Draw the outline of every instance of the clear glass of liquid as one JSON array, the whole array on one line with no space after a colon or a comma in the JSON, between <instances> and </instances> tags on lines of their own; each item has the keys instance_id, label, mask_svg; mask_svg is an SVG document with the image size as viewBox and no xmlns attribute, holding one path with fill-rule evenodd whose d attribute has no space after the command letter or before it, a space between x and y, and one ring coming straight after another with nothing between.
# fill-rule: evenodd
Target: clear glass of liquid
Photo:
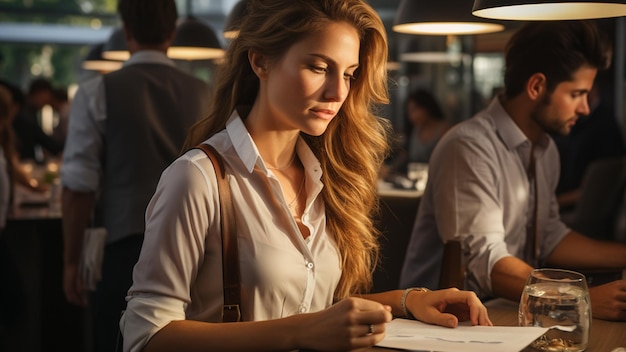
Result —
<instances>
[{"instance_id":1,"label":"clear glass of liquid","mask_svg":"<svg viewBox=\"0 0 626 352\"><path fill-rule=\"evenodd\" d=\"M573 271L557 269L535 269L529 276L520 300L518 320L520 326L537 326L550 328L545 334L531 344L533 348L540 351L585 351L587 347L592 318L587 284L584 275Z\"/></svg>"}]
</instances>

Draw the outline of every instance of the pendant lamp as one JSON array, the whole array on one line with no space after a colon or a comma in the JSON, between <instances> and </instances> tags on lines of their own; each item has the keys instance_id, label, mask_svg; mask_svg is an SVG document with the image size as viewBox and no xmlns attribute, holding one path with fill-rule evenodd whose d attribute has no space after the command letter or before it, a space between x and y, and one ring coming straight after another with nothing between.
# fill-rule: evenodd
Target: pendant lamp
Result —
<instances>
[{"instance_id":1,"label":"pendant lamp","mask_svg":"<svg viewBox=\"0 0 626 352\"><path fill-rule=\"evenodd\" d=\"M472 13L476 16L492 19L528 21L539 20L572 20L593 19L626 16L626 0L569 0L565 1L543 0L475 0Z\"/></svg>"},{"instance_id":2,"label":"pendant lamp","mask_svg":"<svg viewBox=\"0 0 626 352\"><path fill-rule=\"evenodd\" d=\"M105 59L123 61L127 61L130 57L130 53L127 47L124 32L122 28L116 28L111 34L108 40L104 45L102 55Z\"/></svg>"},{"instance_id":3,"label":"pendant lamp","mask_svg":"<svg viewBox=\"0 0 626 352\"><path fill-rule=\"evenodd\" d=\"M224 38L232 39L238 36L239 32L239 26L241 21L247 14L247 0L240 0L232 9L229 14L225 22L223 33Z\"/></svg>"},{"instance_id":4,"label":"pendant lamp","mask_svg":"<svg viewBox=\"0 0 626 352\"><path fill-rule=\"evenodd\" d=\"M392 29L396 32L410 34L435 35L458 35L479 34L495 32L505 30L504 25L495 21L481 18L472 15L469 0L402 0L396 13L396 17Z\"/></svg>"},{"instance_id":5,"label":"pendant lamp","mask_svg":"<svg viewBox=\"0 0 626 352\"><path fill-rule=\"evenodd\" d=\"M168 50L167 54L171 59L190 60L201 60L221 58L224 54L221 44L213 29L199 20L192 16L188 16L178 23L173 41Z\"/></svg>"},{"instance_id":6,"label":"pendant lamp","mask_svg":"<svg viewBox=\"0 0 626 352\"><path fill-rule=\"evenodd\" d=\"M85 58L82 63L82 68L86 70L97 71L103 73L114 71L122 67L123 62L119 61L105 59L102 55L102 53L105 43L93 45Z\"/></svg>"},{"instance_id":7,"label":"pendant lamp","mask_svg":"<svg viewBox=\"0 0 626 352\"><path fill-rule=\"evenodd\" d=\"M471 55L463 52L462 36L450 35L445 37L437 36L425 36L420 37L414 36L405 38L401 43L401 53L399 56L400 61L405 62L432 63L445 63L456 64L461 62L466 63L471 59Z\"/></svg>"}]
</instances>

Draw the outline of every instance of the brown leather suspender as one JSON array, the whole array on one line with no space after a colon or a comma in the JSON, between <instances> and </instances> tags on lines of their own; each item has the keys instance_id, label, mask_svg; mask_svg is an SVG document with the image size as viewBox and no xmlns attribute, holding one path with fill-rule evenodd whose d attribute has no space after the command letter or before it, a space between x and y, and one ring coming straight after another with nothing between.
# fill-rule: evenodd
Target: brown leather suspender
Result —
<instances>
[{"instance_id":1,"label":"brown leather suspender","mask_svg":"<svg viewBox=\"0 0 626 352\"><path fill-rule=\"evenodd\" d=\"M223 280L223 288L224 302L222 314L222 318L223 322L234 322L241 321L241 313L240 302L241 298L240 279L236 225L234 215L233 204L229 185L227 181L225 171L223 159L213 146L204 143L199 145L195 148L203 150L210 159L216 171L220 206L222 242Z\"/></svg>"}]
</instances>

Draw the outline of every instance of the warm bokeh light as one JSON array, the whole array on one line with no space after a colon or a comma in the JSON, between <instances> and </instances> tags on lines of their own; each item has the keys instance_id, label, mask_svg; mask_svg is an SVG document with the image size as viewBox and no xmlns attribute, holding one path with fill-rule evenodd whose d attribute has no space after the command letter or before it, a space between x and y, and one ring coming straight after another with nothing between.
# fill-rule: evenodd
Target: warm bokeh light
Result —
<instances>
[{"instance_id":1,"label":"warm bokeh light","mask_svg":"<svg viewBox=\"0 0 626 352\"><path fill-rule=\"evenodd\" d=\"M626 4L610 3L578 2L565 2L561 3L552 3L526 4L501 6L476 10L472 12L475 16L492 19L513 20L527 21L534 20L574 20L591 19L615 17L626 16Z\"/></svg>"},{"instance_id":2,"label":"warm bokeh light","mask_svg":"<svg viewBox=\"0 0 626 352\"><path fill-rule=\"evenodd\" d=\"M187 47L181 46L175 47L171 46L167 52L167 56L172 59L189 60L200 60L213 59L220 58L224 56L224 50L215 48L197 47Z\"/></svg>"},{"instance_id":3,"label":"warm bokeh light","mask_svg":"<svg viewBox=\"0 0 626 352\"><path fill-rule=\"evenodd\" d=\"M499 24L472 22L421 22L419 23L409 23L394 25L393 30L400 33L411 34L438 35L446 35L453 34L457 35L472 34L480 34L496 32L504 30L504 26Z\"/></svg>"}]
</instances>

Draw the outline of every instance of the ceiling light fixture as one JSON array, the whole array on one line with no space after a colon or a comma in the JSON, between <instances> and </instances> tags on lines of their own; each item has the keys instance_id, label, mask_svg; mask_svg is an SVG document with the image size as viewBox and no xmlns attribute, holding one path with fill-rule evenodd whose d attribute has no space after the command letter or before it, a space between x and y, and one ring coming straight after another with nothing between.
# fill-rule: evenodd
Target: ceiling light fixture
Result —
<instances>
[{"instance_id":1,"label":"ceiling light fixture","mask_svg":"<svg viewBox=\"0 0 626 352\"><path fill-rule=\"evenodd\" d=\"M105 59L102 55L103 48L105 44L103 43L93 45L85 58L82 63L82 68L86 70L97 71L103 73L114 71L122 67L123 63L119 61Z\"/></svg>"},{"instance_id":2,"label":"ceiling light fixture","mask_svg":"<svg viewBox=\"0 0 626 352\"><path fill-rule=\"evenodd\" d=\"M171 59L190 60L201 60L221 58L224 54L221 44L213 29L201 21L191 16L187 16L178 24L176 30L174 38L168 50L167 54Z\"/></svg>"},{"instance_id":3,"label":"ceiling light fixture","mask_svg":"<svg viewBox=\"0 0 626 352\"><path fill-rule=\"evenodd\" d=\"M102 55L105 59L123 61L127 61L130 57L130 53L127 47L124 32L122 28L118 28L113 30L108 40L105 44L103 48Z\"/></svg>"},{"instance_id":4,"label":"ceiling light fixture","mask_svg":"<svg viewBox=\"0 0 626 352\"><path fill-rule=\"evenodd\" d=\"M241 20L248 14L247 6L248 0L240 0L232 9L229 14L225 22L223 33L224 38L233 39L237 37L239 33L239 28Z\"/></svg>"},{"instance_id":5,"label":"ceiling light fixture","mask_svg":"<svg viewBox=\"0 0 626 352\"><path fill-rule=\"evenodd\" d=\"M537 0L529 0L525 1L517 0L475 0L472 12L475 16L492 19L528 21L539 20L572 20L593 19L626 16L626 0L602 0L598 1L588 0L569 0L565 1Z\"/></svg>"},{"instance_id":6,"label":"ceiling light fixture","mask_svg":"<svg viewBox=\"0 0 626 352\"><path fill-rule=\"evenodd\" d=\"M489 33L501 31L505 29L504 25L491 20L486 20L472 15L469 1L465 0L402 0L396 13L396 17L392 29L396 32L408 34L437 35L463 35Z\"/></svg>"}]
</instances>

